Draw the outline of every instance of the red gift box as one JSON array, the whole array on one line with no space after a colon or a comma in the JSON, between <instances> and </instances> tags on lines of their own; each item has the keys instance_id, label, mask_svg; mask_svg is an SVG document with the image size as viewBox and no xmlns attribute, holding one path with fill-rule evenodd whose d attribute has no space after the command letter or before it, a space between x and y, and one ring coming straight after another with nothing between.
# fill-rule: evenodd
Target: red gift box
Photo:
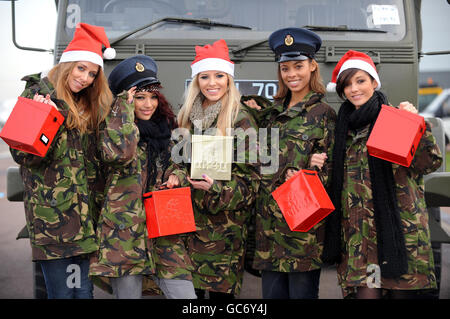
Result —
<instances>
[{"instance_id":1,"label":"red gift box","mask_svg":"<svg viewBox=\"0 0 450 319\"><path fill-rule=\"evenodd\" d=\"M44 103L35 101L24 97L19 97L9 117L0 133L0 137L12 148L16 149L42 157L45 156L59 128L64 121L64 117L52 106Z\"/></svg>"},{"instance_id":2,"label":"red gift box","mask_svg":"<svg viewBox=\"0 0 450 319\"><path fill-rule=\"evenodd\" d=\"M180 188L177 188L150 192L143 195L146 213L148 236L152 238L195 231L196 229L191 199L191 192L189 187L184 187Z\"/></svg>"},{"instance_id":3,"label":"red gift box","mask_svg":"<svg viewBox=\"0 0 450 319\"><path fill-rule=\"evenodd\" d=\"M302 169L292 177L271 193L277 203L291 231L307 232L315 225L333 211L335 208L319 178L316 171L306 170Z\"/></svg>"},{"instance_id":4,"label":"red gift box","mask_svg":"<svg viewBox=\"0 0 450 319\"><path fill-rule=\"evenodd\" d=\"M383 105L366 144L369 155L376 157L404 166L409 167L419 144L420 140L426 129L424 118L421 116L404 110L385 105Z\"/></svg>"}]
</instances>

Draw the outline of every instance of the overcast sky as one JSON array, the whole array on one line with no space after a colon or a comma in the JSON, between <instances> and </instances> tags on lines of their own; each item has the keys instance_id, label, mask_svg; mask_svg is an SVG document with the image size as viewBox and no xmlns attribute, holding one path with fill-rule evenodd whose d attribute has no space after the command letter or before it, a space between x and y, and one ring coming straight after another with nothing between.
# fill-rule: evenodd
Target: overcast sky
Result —
<instances>
[{"instance_id":1,"label":"overcast sky","mask_svg":"<svg viewBox=\"0 0 450 319\"><path fill-rule=\"evenodd\" d=\"M53 63L53 55L47 52L39 52L19 50L12 44L11 9L11 5L9 1L0 1L0 41L2 50L0 50L0 64L1 68L0 77L0 103L7 99L16 99L21 93L24 87L24 82L20 80L24 75L35 73L46 69L50 69ZM55 0L18 0L15 5L16 9L16 41L20 46L35 47L49 49L53 48L55 40L56 14Z\"/></svg>"},{"instance_id":2,"label":"overcast sky","mask_svg":"<svg viewBox=\"0 0 450 319\"><path fill-rule=\"evenodd\" d=\"M422 6L421 10L423 35L423 52L440 51L450 51L450 37L449 33L450 27L450 4L448 4L447 0L422 0ZM421 59L420 64L420 71L432 71L445 70L450 71L450 55L443 55L439 56L426 56Z\"/></svg>"},{"instance_id":3,"label":"overcast sky","mask_svg":"<svg viewBox=\"0 0 450 319\"><path fill-rule=\"evenodd\" d=\"M53 63L53 54L19 50L12 44L11 27L11 5L9 1L0 1L0 41L1 45L0 56L1 69L0 76L0 104L7 99L15 100L22 91L25 83L19 80L25 75L35 73L46 69L50 69ZM54 0L17 0L16 5L16 41L23 46L36 47L50 49L54 47L56 19L56 10ZM450 29L450 6L446 0L422 0L423 46L423 52L443 50L450 50L450 37L448 33ZM445 56L439 56L423 57L420 66L421 71L450 70L450 55Z\"/></svg>"}]
</instances>

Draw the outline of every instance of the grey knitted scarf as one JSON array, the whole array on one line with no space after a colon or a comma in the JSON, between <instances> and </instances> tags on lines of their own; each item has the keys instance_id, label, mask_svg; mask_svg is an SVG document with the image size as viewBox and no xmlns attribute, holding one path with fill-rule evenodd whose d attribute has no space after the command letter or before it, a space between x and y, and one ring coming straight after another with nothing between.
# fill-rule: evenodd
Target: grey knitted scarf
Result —
<instances>
[{"instance_id":1,"label":"grey knitted scarf","mask_svg":"<svg viewBox=\"0 0 450 319\"><path fill-rule=\"evenodd\" d=\"M202 106L203 99L200 95L195 100L189 117L190 121L199 129L204 130L210 128L216 119L221 109L221 102L220 100L214 104L209 106L204 110ZM201 123L201 127L197 127L199 123Z\"/></svg>"}]
</instances>

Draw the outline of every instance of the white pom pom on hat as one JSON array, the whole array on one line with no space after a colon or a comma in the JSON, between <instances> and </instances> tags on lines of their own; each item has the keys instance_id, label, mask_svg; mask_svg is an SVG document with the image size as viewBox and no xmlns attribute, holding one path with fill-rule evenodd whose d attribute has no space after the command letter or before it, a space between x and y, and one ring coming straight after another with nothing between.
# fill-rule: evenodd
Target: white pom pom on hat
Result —
<instances>
[{"instance_id":1,"label":"white pom pom on hat","mask_svg":"<svg viewBox=\"0 0 450 319\"><path fill-rule=\"evenodd\" d=\"M114 49L110 47L110 44L103 27L83 23L79 23L76 27L73 39L65 49L61 57L60 62L87 61L97 64L103 67L103 57L106 59L115 59L116 53ZM102 45L106 47L105 51L102 54Z\"/></svg>"},{"instance_id":2,"label":"white pom pom on hat","mask_svg":"<svg viewBox=\"0 0 450 319\"><path fill-rule=\"evenodd\" d=\"M331 82L328 83L326 88L328 92L336 92L336 84L337 80L342 72L348 69L353 68L359 69L367 72L376 80L377 84L376 90L379 90L381 87L381 82L374 63L372 59L368 55L358 51L350 50L349 49L339 61L333 71L332 74Z\"/></svg>"},{"instance_id":3,"label":"white pom pom on hat","mask_svg":"<svg viewBox=\"0 0 450 319\"><path fill-rule=\"evenodd\" d=\"M114 59L116 56L116 52L114 48L109 47L108 49L107 47L103 53L103 57L108 60Z\"/></svg>"}]
</instances>

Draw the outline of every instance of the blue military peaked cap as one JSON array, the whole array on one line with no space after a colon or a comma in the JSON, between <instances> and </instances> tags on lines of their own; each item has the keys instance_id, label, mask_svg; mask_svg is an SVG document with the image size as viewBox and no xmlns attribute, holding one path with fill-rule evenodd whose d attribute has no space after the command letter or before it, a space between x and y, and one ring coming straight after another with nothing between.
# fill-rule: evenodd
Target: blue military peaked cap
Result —
<instances>
[{"instance_id":1,"label":"blue military peaked cap","mask_svg":"<svg viewBox=\"0 0 450 319\"><path fill-rule=\"evenodd\" d=\"M269 36L269 45L271 50L275 53L278 62L294 60L305 60L308 58L314 58L316 52L320 49L322 42L321 38L316 34L310 30L299 28L286 28L275 31Z\"/></svg>"},{"instance_id":2,"label":"blue military peaked cap","mask_svg":"<svg viewBox=\"0 0 450 319\"><path fill-rule=\"evenodd\" d=\"M152 84L159 84L160 82L157 78L157 66L155 62L151 57L144 55L137 55L126 59L119 63L112 71L109 76L108 81L110 88L114 95L120 94L123 90L127 90L136 85L138 88Z\"/></svg>"}]
</instances>

